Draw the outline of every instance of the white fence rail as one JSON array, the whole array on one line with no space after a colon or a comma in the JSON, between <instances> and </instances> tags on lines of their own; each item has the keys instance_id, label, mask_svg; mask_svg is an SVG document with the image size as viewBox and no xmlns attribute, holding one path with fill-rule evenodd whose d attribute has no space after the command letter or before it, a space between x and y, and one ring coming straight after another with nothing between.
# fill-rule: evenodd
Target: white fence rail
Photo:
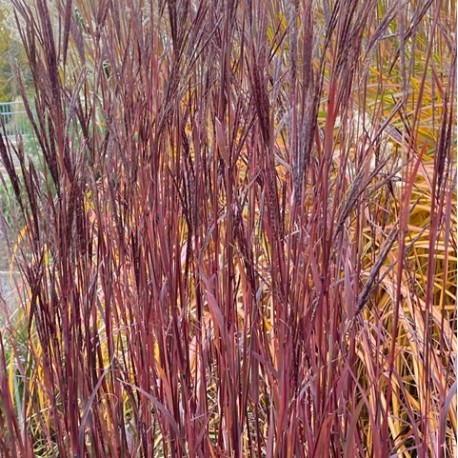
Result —
<instances>
[{"instance_id":1,"label":"white fence rail","mask_svg":"<svg viewBox=\"0 0 458 458\"><path fill-rule=\"evenodd\" d=\"M12 101L10 102L4 102L0 103L0 133L4 133L8 136L14 137L17 135L28 136L33 132L22 101Z\"/></svg>"}]
</instances>

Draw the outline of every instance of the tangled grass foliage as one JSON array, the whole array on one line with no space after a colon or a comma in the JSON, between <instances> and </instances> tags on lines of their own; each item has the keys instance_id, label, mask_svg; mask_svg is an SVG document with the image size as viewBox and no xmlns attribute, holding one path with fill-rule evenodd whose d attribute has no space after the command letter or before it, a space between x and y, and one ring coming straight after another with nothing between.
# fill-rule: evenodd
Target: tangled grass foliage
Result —
<instances>
[{"instance_id":1,"label":"tangled grass foliage","mask_svg":"<svg viewBox=\"0 0 458 458\"><path fill-rule=\"evenodd\" d=\"M16 28L23 42L34 83L33 98L19 81L42 161L31 161L23 144L0 137L1 160L19 212L14 257L22 275L20 302L12 314L5 309L0 351L0 455L4 457L264 457L451 457L456 444L456 183L455 128L456 84L455 1L327 0L310 1L278 0L225 1L203 0L12 0Z\"/></svg>"}]
</instances>

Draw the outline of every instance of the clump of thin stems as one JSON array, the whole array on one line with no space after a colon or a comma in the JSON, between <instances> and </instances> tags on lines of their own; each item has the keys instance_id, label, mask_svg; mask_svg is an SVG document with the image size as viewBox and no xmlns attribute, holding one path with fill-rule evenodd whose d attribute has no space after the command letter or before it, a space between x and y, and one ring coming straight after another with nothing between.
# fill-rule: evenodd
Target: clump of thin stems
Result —
<instances>
[{"instance_id":1,"label":"clump of thin stems","mask_svg":"<svg viewBox=\"0 0 458 458\"><path fill-rule=\"evenodd\" d=\"M455 2L324 1L157 1L11 0L33 80L34 96L18 80L40 154L38 160L30 158L24 142L0 137L0 157L20 212L12 249L23 280L19 303L0 331L0 454L5 457L59 456L122 457L181 456L322 457L450 456L456 438L456 194L455 127L456 47L447 33L455 28Z\"/></svg>"}]
</instances>

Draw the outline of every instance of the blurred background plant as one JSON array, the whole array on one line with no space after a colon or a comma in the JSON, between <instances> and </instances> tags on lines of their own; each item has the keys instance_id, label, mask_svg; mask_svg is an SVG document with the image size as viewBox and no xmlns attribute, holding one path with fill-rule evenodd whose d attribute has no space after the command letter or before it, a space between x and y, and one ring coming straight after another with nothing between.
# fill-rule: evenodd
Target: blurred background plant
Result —
<instances>
[{"instance_id":1,"label":"blurred background plant","mask_svg":"<svg viewBox=\"0 0 458 458\"><path fill-rule=\"evenodd\" d=\"M367 0L302 2L296 1L154 1L12 0L33 92L23 71L18 72L18 86L37 146L38 162L25 142L1 137L0 152L8 194L13 196L20 216L3 218L15 229L11 247L22 278L17 308L4 311L0 352L0 453L4 456L156 456L439 457L452 455L456 444L456 175L455 127L456 81L455 2Z\"/></svg>"}]
</instances>

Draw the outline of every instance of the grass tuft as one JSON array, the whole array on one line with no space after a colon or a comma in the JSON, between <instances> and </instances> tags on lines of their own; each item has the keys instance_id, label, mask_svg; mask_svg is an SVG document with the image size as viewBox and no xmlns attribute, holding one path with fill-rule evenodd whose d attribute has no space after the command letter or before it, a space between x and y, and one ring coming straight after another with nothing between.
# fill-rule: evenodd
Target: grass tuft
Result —
<instances>
[{"instance_id":1,"label":"grass tuft","mask_svg":"<svg viewBox=\"0 0 458 458\"><path fill-rule=\"evenodd\" d=\"M18 78L40 156L35 160L23 142L0 136L3 184L12 192L20 215L7 219L20 236L13 248L23 287L13 314L5 309L0 335L0 455L4 457L60 456L117 457L183 456L320 457L450 457L456 445L456 164L455 137L456 77L455 2L324 1L154 1L12 0L18 31L23 42L34 85L33 97Z\"/></svg>"}]
</instances>

